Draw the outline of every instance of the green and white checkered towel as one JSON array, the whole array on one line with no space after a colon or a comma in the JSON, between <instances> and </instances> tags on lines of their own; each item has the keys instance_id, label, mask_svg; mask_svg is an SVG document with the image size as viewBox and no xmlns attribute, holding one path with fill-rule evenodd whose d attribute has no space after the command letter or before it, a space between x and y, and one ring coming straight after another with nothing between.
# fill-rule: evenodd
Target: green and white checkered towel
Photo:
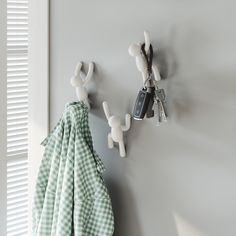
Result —
<instances>
[{"instance_id":1,"label":"green and white checkered towel","mask_svg":"<svg viewBox=\"0 0 236 236\"><path fill-rule=\"evenodd\" d=\"M102 174L105 169L101 160L94 150L88 122L88 109L81 101L67 104L63 116L49 136L42 143L45 147L44 155L40 167L36 184L36 190L34 198L33 213L33 236L112 236L114 229L114 221L111 203L108 193L103 181Z\"/></svg>"}]
</instances>

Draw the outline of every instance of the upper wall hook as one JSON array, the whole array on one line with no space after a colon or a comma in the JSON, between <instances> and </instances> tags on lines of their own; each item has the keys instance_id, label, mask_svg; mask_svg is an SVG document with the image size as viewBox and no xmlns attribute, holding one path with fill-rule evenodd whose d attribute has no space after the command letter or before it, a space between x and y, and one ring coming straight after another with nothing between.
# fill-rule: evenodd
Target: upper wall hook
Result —
<instances>
[{"instance_id":1,"label":"upper wall hook","mask_svg":"<svg viewBox=\"0 0 236 236\"><path fill-rule=\"evenodd\" d=\"M144 84L148 76L148 66L146 61L142 53L141 46L143 44L139 43L132 43L129 47L128 51L131 56L135 57L136 63L136 65L139 71L141 72L143 80L143 82ZM148 31L144 31L145 49L146 53L148 54L150 47L151 44L150 35ZM156 81L160 81L161 79L161 77L157 65L152 65L152 73L153 71L154 78Z\"/></svg>"},{"instance_id":2,"label":"upper wall hook","mask_svg":"<svg viewBox=\"0 0 236 236\"><path fill-rule=\"evenodd\" d=\"M93 74L94 68L94 63L92 62L89 63L89 68L86 76L84 77L86 78L82 78L81 74L81 70L83 66L83 62L79 62L76 66L74 73L74 74L71 79L71 84L76 90L76 94L79 101L83 101L88 107L90 110L90 106L88 97L88 93L86 87L85 87L91 78Z\"/></svg>"},{"instance_id":3,"label":"upper wall hook","mask_svg":"<svg viewBox=\"0 0 236 236\"><path fill-rule=\"evenodd\" d=\"M145 46L145 50L147 54L148 52L150 47L151 41L150 40L150 36L148 31L144 31Z\"/></svg>"},{"instance_id":4,"label":"upper wall hook","mask_svg":"<svg viewBox=\"0 0 236 236\"><path fill-rule=\"evenodd\" d=\"M158 67L153 62L153 48L151 42L149 33L146 31L144 31L144 37L145 43L134 43L130 45L128 51L131 56L135 57L136 65L138 69L142 74L143 82L143 86L140 90L136 99L135 105L133 111L133 118L137 120L142 120L145 116L145 114L147 118L157 117L157 121L156 123L158 126L160 122L165 121L167 117L166 102L166 98L164 89L159 89L157 82L161 80L161 78Z\"/></svg>"}]
</instances>

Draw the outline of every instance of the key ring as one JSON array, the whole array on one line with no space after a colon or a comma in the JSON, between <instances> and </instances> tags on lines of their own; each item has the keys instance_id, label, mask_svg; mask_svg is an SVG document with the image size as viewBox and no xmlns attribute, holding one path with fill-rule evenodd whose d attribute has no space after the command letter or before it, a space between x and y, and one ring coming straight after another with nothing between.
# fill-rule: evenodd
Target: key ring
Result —
<instances>
[{"instance_id":1,"label":"key ring","mask_svg":"<svg viewBox=\"0 0 236 236\"><path fill-rule=\"evenodd\" d=\"M151 75L149 76L148 77L143 84L143 87L146 88L148 87L146 85L148 81L151 81ZM150 87L151 87L151 86L150 85Z\"/></svg>"},{"instance_id":2,"label":"key ring","mask_svg":"<svg viewBox=\"0 0 236 236\"><path fill-rule=\"evenodd\" d=\"M159 89L158 85L158 81L157 81L154 79L152 80L154 85L155 89Z\"/></svg>"}]
</instances>

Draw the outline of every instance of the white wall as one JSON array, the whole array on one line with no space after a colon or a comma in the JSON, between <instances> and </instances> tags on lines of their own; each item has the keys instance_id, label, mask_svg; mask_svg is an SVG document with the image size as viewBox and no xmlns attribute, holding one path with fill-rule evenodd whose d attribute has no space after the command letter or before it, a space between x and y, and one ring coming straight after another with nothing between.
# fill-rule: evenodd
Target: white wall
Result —
<instances>
[{"instance_id":1,"label":"white wall","mask_svg":"<svg viewBox=\"0 0 236 236\"><path fill-rule=\"evenodd\" d=\"M112 198L116 220L116 236L236 236L236 147L235 143L236 123L236 52L235 1L231 0L183 0L109 1L73 0L69 1L51 0L51 127L55 124L63 112L65 103L76 99L74 91L69 82L77 60L96 61L96 73L91 89L95 106L90 115L90 122L95 148L101 156L107 168L106 179ZM144 28L150 31L154 48L159 50L159 61L162 61L163 68L170 76L161 84L167 90L170 118L169 123L160 127L155 127L154 120L134 121L127 136L128 144L128 159L120 159L117 150L108 150L106 146L106 135L109 130L101 106L103 100L109 101L115 113L123 116L125 112L131 112L142 79L135 66L134 59L127 54L129 43L142 41Z\"/></svg>"}]
</instances>

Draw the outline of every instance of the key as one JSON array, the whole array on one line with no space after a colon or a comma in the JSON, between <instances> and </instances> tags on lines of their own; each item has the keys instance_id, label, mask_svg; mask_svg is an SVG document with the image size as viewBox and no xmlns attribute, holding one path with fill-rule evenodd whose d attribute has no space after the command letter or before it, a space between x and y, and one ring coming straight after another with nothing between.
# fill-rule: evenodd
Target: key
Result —
<instances>
[{"instance_id":1,"label":"key","mask_svg":"<svg viewBox=\"0 0 236 236\"><path fill-rule=\"evenodd\" d=\"M159 122L164 122L162 121L166 122L167 121L167 117L164 107L163 103L160 99L158 102L159 102L159 113L160 111L159 116L161 121Z\"/></svg>"},{"instance_id":2,"label":"key","mask_svg":"<svg viewBox=\"0 0 236 236\"><path fill-rule=\"evenodd\" d=\"M162 89L156 88L155 91L155 97L159 102L160 100L160 105L162 108L164 115L164 116L166 119L168 115L167 114L166 101L166 97L164 89Z\"/></svg>"},{"instance_id":3,"label":"key","mask_svg":"<svg viewBox=\"0 0 236 236\"><path fill-rule=\"evenodd\" d=\"M160 122L167 121L167 116L166 101L166 97L164 89L159 89L156 81L153 81L155 89L154 94L154 100L157 108L156 109L156 114L159 114L155 116L157 117L158 115L158 121L156 122L162 123Z\"/></svg>"},{"instance_id":4,"label":"key","mask_svg":"<svg viewBox=\"0 0 236 236\"><path fill-rule=\"evenodd\" d=\"M158 101L156 100L154 100L154 106L153 107L154 111L154 115L156 119L156 126L160 126L160 119L159 108Z\"/></svg>"}]
</instances>

